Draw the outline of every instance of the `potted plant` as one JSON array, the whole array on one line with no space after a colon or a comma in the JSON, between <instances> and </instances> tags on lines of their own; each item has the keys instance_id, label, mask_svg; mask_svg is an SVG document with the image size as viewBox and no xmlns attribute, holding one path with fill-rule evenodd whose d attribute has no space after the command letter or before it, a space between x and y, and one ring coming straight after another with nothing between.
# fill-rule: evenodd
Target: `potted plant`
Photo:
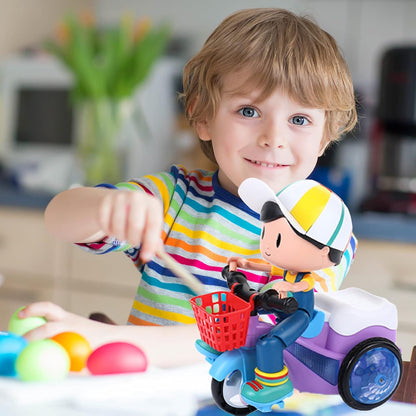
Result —
<instances>
[{"instance_id":1,"label":"potted plant","mask_svg":"<svg viewBox=\"0 0 416 416\"><path fill-rule=\"evenodd\" d=\"M122 162L118 137L123 122L131 111L132 97L136 90L146 79L154 64L164 51L169 35L168 25L152 26L149 19L136 20L131 16L125 15L117 26L104 29L98 27L90 14L83 13L80 17L69 15L59 24L56 39L46 42L46 49L61 61L73 75L72 101L79 118L77 140L78 155L84 175L86 184L95 184L102 181L115 182L122 178Z\"/></svg>"}]
</instances>

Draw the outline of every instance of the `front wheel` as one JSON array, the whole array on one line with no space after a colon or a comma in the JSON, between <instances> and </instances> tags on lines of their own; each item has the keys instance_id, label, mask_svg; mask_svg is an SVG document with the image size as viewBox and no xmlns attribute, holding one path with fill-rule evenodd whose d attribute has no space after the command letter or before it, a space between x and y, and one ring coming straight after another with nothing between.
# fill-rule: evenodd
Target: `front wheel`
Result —
<instances>
[{"instance_id":1,"label":"front wheel","mask_svg":"<svg viewBox=\"0 0 416 416\"><path fill-rule=\"evenodd\" d=\"M243 402L240 395L243 380L241 371L237 370L227 375L223 381L218 381L213 378L211 385L211 390L213 398L217 405L223 410L231 414L245 416L257 409Z\"/></svg>"},{"instance_id":2,"label":"front wheel","mask_svg":"<svg viewBox=\"0 0 416 416\"><path fill-rule=\"evenodd\" d=\"M349 352L343 361L339 372L338 381L339 392L344 402L354 409L363 410L369 410L381 405L389 399L394 393L400 382L402 374L402 360L400 351L392 341L384 338L371 338L360 343Z\"/></svg>"}]
</instances>

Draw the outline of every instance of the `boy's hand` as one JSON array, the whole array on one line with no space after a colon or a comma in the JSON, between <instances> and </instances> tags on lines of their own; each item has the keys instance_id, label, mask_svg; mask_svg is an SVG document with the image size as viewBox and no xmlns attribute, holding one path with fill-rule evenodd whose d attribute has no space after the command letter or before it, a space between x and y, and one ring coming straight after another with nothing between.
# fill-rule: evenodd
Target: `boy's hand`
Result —
<instances>
[{"instance_id":1,"label":"boy's hand","mask_svg":"<svg viewBox=\"0 0 416 416\"><path fill-rule=\"evenodd\" d=\"M19 312L18 317L25 318L35 316L43 316L47 321L45 324L30 331L23 335L28 341L43 339L52 337L57 334L63 332L76 332L85 337L93 346L96 335L100 334L104 327L108 327L107 324L99 323L66 311L56 304L49 302L37 302L27 306Z\"/></svg>"},{"instance_id":2,"label":"boy's hand","mask_svg":"<svg viewBox=\"0 0 416 416\"><path fill-rule=\"evenodd\" d=\"M131 245L136 247L141 245L141 252L140 256L142 261L146 262L152 259L160 242L163 220L163 216L162 205L158 199L143 192L135 192L118 190L107 193L100 204L98 218L101 229L106 235L114 237L121 241L126 241Z\"/></svg>"}]
</instances>

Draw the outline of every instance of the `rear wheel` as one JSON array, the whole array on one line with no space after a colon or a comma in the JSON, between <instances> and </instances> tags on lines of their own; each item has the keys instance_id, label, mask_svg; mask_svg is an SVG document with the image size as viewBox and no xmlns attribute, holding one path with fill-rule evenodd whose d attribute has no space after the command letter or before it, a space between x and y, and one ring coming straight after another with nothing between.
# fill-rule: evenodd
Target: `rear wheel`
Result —
<instances>
[{"instance_id":1,"label":"rear wheel","mask_svg":"<svg viewBox=\"0 0 416 416\"><path fill-rule=\"evenodd\" d=\"M369 410L381 405L389 399L394 393L400 382L402 374L402 360L400 351L392 341L384 338L372 338L362 342L353 348L347 355L343 361L339 372L338 381L339 392L345 403L354 409L363 410Z\"/></svg>"},{"instance_id":2,"label":"rear wheel","mask_svg":"<svg viewBox=\"0 0 416 416\"><path fill-rule=\"evenodd\" d=\"M218 407L227 412L234 415L247 415L257 409L243 402L240 395L243 379L240 371L236 370L228 375L223 381L218 381L213 378L212 380L211 387L212 395Z\"/></svg>"}]
</instances>

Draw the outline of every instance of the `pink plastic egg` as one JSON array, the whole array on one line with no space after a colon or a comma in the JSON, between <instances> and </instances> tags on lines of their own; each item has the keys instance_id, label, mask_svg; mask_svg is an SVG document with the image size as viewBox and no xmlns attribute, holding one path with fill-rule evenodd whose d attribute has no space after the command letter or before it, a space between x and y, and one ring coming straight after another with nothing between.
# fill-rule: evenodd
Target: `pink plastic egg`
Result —
<instances>
[{"instance_id":1,"label":"pink plastic egg","mask_svg":"<svg viewBox=\"0 0 416 416\"><path fill-rule=\"evenodd\" d=\"M91 374L95 375L116 374L120 373L143 372L147 369L147 359L143 351L138 347L132 344L125 342L111 342L113 343L104 344L93 351L88 358L87 363L87 367Z\"/></svg>"}]
</instances>

